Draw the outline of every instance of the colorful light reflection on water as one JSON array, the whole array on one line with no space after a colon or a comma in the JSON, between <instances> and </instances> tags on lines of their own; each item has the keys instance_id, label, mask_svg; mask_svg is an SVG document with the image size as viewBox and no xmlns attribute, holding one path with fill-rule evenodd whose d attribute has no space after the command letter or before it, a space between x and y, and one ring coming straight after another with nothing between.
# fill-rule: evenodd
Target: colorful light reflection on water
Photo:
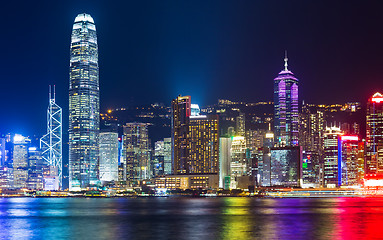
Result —
<instances>
[{"instance_id":1,"label":"colorful light reflection on water","mask_svg":"<svg viewBox=\"0 0 383 240\"><path fill-rule=\"evenodd\" d=\"M383 224L383 198L320 198L278 199L230 198L172 198L121 199L47 198L36 199L30 198L11 198L0 199L0 239L117 239L122 238L131 239L285 239L371 239L380 237L380 229Z\"/></svg>"}]
</instances>

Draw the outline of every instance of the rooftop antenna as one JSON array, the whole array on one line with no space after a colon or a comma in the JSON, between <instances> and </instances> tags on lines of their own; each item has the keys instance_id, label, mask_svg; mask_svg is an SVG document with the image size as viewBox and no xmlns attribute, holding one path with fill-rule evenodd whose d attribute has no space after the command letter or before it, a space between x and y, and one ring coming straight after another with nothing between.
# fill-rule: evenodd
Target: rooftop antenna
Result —
<instances>
[{"instance_id":1,"label":"rooftop antenna","mask_svg":"<svg viewBox=\"0 0 383 240\"><path fill-rule=\"evenodd\" d=\"M55 102L55 85L53 85L53 99Z\"/></svg>"},{"instance_id":2,"label":"rooftop antenna","mask_svg":"<svg viewBox=\"0 0 383 240\"><path fill-rule=\"evenodd\" d=\"M284 63L285 69L285 71L288 71L288 67L287 69L288 65L287 61L288 63L287 50L285 50L285 56L284 60L285 64Z\"/></svg>"}]
</instances>

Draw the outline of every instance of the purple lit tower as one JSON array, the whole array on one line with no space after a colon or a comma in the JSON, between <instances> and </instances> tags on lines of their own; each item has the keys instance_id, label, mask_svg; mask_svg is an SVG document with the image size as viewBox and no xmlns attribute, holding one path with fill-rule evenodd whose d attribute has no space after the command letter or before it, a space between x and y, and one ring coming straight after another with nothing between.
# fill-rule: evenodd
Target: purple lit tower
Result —
<instances>
[{"instance_id":1,"label":"purple lit tower","mask_svg":"<svg viewBox=\"0 0 383 240\"><path fill-rule=\"evenodd\" d=\"M288 60L286 51L284 60L285 62L285 69L281 71L278 75L274 80L274 110L275 140L278 146L298 146L298 80L291 71L288 70L287 66L288 66L287 62Z\"/></svg>"}]
</instances>

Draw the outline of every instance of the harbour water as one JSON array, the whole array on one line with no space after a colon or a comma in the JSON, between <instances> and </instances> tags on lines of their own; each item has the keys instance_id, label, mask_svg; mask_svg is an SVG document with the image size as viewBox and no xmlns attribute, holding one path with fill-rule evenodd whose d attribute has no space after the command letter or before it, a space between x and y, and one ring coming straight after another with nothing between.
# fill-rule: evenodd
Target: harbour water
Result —
<instances>
[{"instance_id":1,"label":"harbour water","mask_svg":"<svg viewBox=\"0 0 383 240\"><path fill-rule=\"evenodd\" d=\"M383 198L285 198L265 199L240 197L196 198L168 197L170 198L0 198L0 239L196 239L200 240L207 239L371 239L383 237L382 229L383 223Z\"/></svg>"}]
</instances>

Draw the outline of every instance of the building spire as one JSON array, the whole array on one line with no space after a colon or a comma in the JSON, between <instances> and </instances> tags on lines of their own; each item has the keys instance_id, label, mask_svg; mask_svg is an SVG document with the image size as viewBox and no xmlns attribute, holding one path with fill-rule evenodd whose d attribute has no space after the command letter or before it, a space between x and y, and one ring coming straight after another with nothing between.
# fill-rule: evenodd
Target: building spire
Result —
<instances>
[{"instance_id":1,"label":"building spire","mask_svg":"<svg viewBox=\"0 0 383 240\"><path fill-rule=\"evenodd\" d=\"M55 102L55 85L53 85L53 99Z\"/></svg>"},{"instance_id":2,"label":"building spire","mask_svg":"<svg viewBox=\"0 0 383 240\"><path fill-rule=\"evenodd\" d=\"M285 69L285 71L288 71L288 67L287 69L288 65L287 61L288 63L287 50L285 50L285 56L284 60L285 64L284 63Z\"/></svg>"}]
</instances>

